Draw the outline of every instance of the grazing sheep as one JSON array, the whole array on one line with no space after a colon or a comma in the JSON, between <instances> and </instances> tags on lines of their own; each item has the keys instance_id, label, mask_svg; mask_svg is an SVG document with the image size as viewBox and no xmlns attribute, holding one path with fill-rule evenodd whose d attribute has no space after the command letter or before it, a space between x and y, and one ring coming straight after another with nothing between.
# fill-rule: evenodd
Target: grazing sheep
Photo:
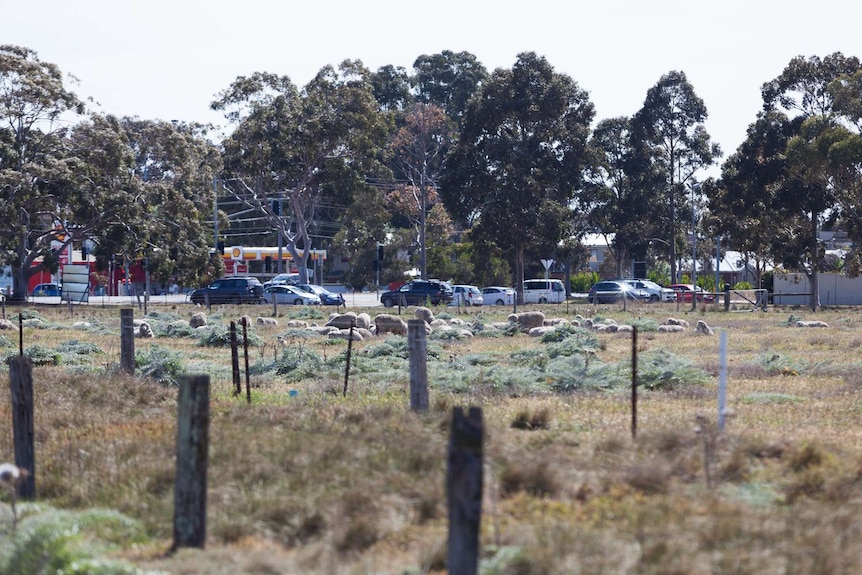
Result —
<instances>
[{"instance_id":1,"label":"grazing sheep","mask_svg":"<svg viewBox=\"0 0 862 575\"><path fill-rule=\"evenodd\" d=\"M356 329L352 330L348 328L349 329L341 329L330 332L327 336L328 339L343 339L355 341L363 341L363 337L360 332Z\"/></svg>"},{"instance_id":2,"label":"grazing sheep","mask_svg":"<svg viewBox=\"0 0 862 575\"><path fill-rule=\"evenodd\" d=\"M440 319L434 319L434 320L430 322L425 322L428 323L434 328L448 327L450 324L446 320Z\"/></svg>"},{"instance_id":3,"label":"grazing sheep","mask_svg":"<svg viewBox=\"0 0 862 575\"><path fill-rule=\"evenodd\" d=\"M627 332L625 333L630 333L634 331L634 327L632 325L624 324L620 324L616 326L616 332L618 333Z\"/></svg>"},{"instance_id":4,"label":"grazing sheep","mask_svg":"<svg viewBox=\"0 0 862 575\"><path fill-rule=\"evenodd\" d=\"M142 321L137 327L135 333L135 337L140 338L154 338L154 334L151 327L149 323Z\"/></svg>"},{"instance_id":5,"label":"grazing sheep","mask_svg":"<svg viewBox=\"0 0 862 575\"><path fill-rule=\"evenodd\" d=\"M473 338L474 336L472 332L468 329L460 329L459 331L458 329L459 336L465 338Z\"/></svg>"},{"instance_id":6,"label":"grazing sheep","mask_svg":"<svg viewBox=\"0 0 862 575\"><path fill-rule=\"evenodd\" d=\"M569 324L568 320L564 318L551 318L543 320L544 326L564 326Z\"/></svg>"},{"instance_id":7,"label":"grazing sheep","mask_svg":"<svg viewBox=\"0 0 862 575\"><path fill-rule=\"evenodd\" d=\"M433 312L429 308L420 306L421 307L417 307L414 313L416 319L420 319L424 320L429 324L433 322L435 318Z\"/></svg>"},{"instance_id":8,"label":"grazing sheep","mask_svg":"<svg viewBox=\"0 0 862 575\"><path fill-rule=\"evenodd\" d=\"M801 321L803 320L795 322L797 327L830 327L826 322L816 320L808 321Z\"/></svg>"},{"instance_id":9,"label":"grazing sheep","mask_svg":"<svg viewBox=\"0 0 862 575\"><path fill-rule=\"evenodd\" d=\"M593 329L598 333L616 333L618 325L614 324L594 324Z\"/></svg>"},{"instance_id":10,"label":"grazing sheep","mask_svg":"<svg viewBox=\"0 0 862 575\"><path fill-rule=\"evenodd\" d=\"M531 337L541 337L547 334L552 333L556 330L556 326L540 326L529 329L528 334Z\"/></svg>"},{"instance_id":11,"label":"grazing sheep","mask_svg":"<svg viewBox=\"0 0 862 575\"><path fill-rule=\"evenodd\" d=\"M363 312L356 315L356 323L355 327L368 330L372 324L371 316L367 313Z\"/></svg>"},{"instance_id":12,"label":"grazing sheep","mask_svg":"<svg viewBox=\"0 0 862 575\"><path fill-rule=\"evenodd\" d=\"M293 328L306 329L310 327L309 323L304 320L296 320L295 319L287 321L287 328Z\"/></svg>"},{"instance_id":13,"label":"grazing sheep","mask_svg":"<svg viewBox=\"0 0 862 575\"><path fill-rule=\"evenodd\" d=\"M252 321L251 317L247 315L243 315L237 320L236 324L239 326L249 328L252 326ZM258 324L262 323L259 320L263 318L258 318Z\"/></svg>"},{"instance_id":14,"label":"grazing sheep","mask_svg":"<svg viewBox=\"0 0 862 575\"><path fill-rule=\"evenodd\" d=\"M256 323L258 326L269 327L274 327L278 326L278 320L274 318L262 317L256 317ZM244 319L247 316L243 316ZM250 317L249 322L250 324Z\"/></svg>"},{"instance_id":15,"label":"grazing sheep","mask_svg":"<svg viewBox=\"0 0 862 575\"><path fill-rule=\"evenodd\" d=\"M197 312L193 314L189 320L189 326L192 328L198 328L207 325L207 317L205 313L201 312Z\"/></svg>"},{"instance_id":16,"label":"grazing sheep","mask_svg":"<svg viewBox=\"0 0 862 575\"><path fill-rule=\"evenodd\" d=\"M356 327L358 326L357 316L355 312L347 312L343 314L333 314L325 325L342 329L349 329L351 326Z\"/></svg>"},{"instance_id":17,"label":"grazing sheep","mask_svg":"<svg viewBox=\"0 0 862 575\"><path fill-rule=\"evenodd\" d=\"M460 318L455 317L448 320L448 324L454 326L466 326L467 322Z\"/></svg>"},{"instance_id":18,"label":"grazing sheep","mask_svg":"<svg viewBox=\"0 0 862 575\"><path fill-rule=\"evenodd\" d=\"M330 332L337 331L339 328L332 326L309 326L308 329L309 331L325 336L329 334Z\"/></svg>"},{"instance_id":19,"label":"grazing sheep","mask_svg":"<svg viewBox=\"0 0 862 575\"><path fill-rule=\"evenodd\" d=\"M0 319L0 330L16 330L19 328L13 322L7 319Z\"/></svg>"},{"instance_id":20,"label":"grazing sheep","mask_svg":"<svg viewBox=\"0 0 862 575\"><path fill-rule=\"evenodd\" d=\"M684 319L680 319L669 317L666 322L667 325L672 326L681 326L685 328L689 328L689 322ZM676 329L672 331L677 331Z\"/></svg>"},{"instance_id":21,"label":"grazing sheep","mask_svg":"<svg viewBox=\"0 0 862 575\"><path fill-rule=\"evenodd\" d=\"M661 333L683 332L687 329L681 325L659 325L657 331Z\"/></svg>"},{"instance_id":22,"label":"grazing sheep","mask_svg":"<svg viewBox=\"0 0 862 575\"><path fill-rule=\"evenodd\" d=\"M518 323L520 331L527 332L532 328L543 326L545 318L544 313L535 311L530 312L525 312L514 314L510 314L507 319L511 323Z\"/></svg>"},{"instance_id":23,"label":"grazing sheep","mask_svg":"<svg viewBox=\"0 0 862 575\"><path fill-rule=\"evenodd\" d=\"M707 325L705 321L699 320L696 325L696 329L695 330L696 334L709 335L714 335L714 331L711 327Z\"/></svg>"},{"instance_id":24,"label":"grazing sheep","mask_svg":"<svg viewBox=\"0 0 862 575\"><path fill-rule=\"evenodd\" d=\"M374 319L374 323L376 327L376 334L379 336L388 333L393 333L399 335L406 335L408 330L406 322L398 316L390 314L379 314Z\"/></svg>"},{"instance_id":25,"label":"grazing sheep","mask_svg":"<svg viewBox=\"0 0 862 575\"><path fill-rule=\"evenodd\" d=\"M77 329L88 329L92 327L92 324L89 322L83 321L79 321L72 324L72 328ZM4 327L3 323L9 320L0 320L0 329L8 329L10 328ZM17 326L13 326L14 329L17 329Z\"/></svg>"}]
</instances>

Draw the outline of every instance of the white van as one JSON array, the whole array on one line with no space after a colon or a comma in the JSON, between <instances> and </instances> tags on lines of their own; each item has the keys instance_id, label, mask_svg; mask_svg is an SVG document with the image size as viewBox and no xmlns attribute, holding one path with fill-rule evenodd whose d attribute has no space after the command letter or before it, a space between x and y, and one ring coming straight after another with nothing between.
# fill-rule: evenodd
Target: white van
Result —
<instances>
[{"instance_id":1,"label":"white van","mask_svg":"<svg viewBox=\"0 0 862 575\"><path fill-rule=\"evenodd\" d=\"M560 303L565 301L566 297L564 286L562 281L558 279L530 279L523 282L524 304L537 303Z\"/></svg>"}]
</instances>

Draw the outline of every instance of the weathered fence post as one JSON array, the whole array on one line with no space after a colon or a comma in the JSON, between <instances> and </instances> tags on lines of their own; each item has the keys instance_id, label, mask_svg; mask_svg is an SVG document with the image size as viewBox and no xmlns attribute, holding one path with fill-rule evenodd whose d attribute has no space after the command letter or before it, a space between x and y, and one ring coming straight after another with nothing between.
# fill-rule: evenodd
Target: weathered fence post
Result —
<instances>
[{"instance_id":1,"label":"weathered fence post","mask_svg":"<svg viewBox=\"0 0 862 575\"><path fill-rule=\"evenodd\" d=\"M210 417L209 408L210 380L208 375L181 376L179 383L177 434L177 460L174 500L174 535L172 551L182 547L190 547L203 548L206 536L206 505L209 427Z\"/></svg>"},{"instance_id":2,"label":"weathered fence post","mask_svg":"<svg viewBox=\"0 0 862 575\"><path fill-rule=\"evenodd\" d=\"M346 359L346 365L345 370L343 392L343 396L347 397L346 396L348 390L349 374L352 351L352 342L354 337L354 333L355 319L351 319L348 337L348 345Z\"/></svg>"},{"instance_id":3,"label":"weathered fence post","mask_svg":"<svg viewBox=\"0 0 862 575\"><path fill-rule=\"evenodd\" d=\"M479 540L483 479L483 425L481 408L471 406L466 417L461 407L454 407L453 412L448 458L446 485L449 511L448 556L448 575L475 575L478 569L479 555Z\"/></svg>"},{"instance_id":4,"label":"weathered fence post","mask_svg":"<svg viewBox=\"0 0 862 575\"><path fill-rule=\"evenodd\" d=\"M427 381L427 351L425 321L420 319L412 319L408 322L408 348L410 383L410 408L414 411L426 411L429 406L429 401Z\"/></svg>"},{"instance_id":5,"label":"weathered fence post","mask_svg":"<svg viewBox=\"0 0 862 575\"><path fill-rule=\"evenodd\" d=\"M121 370L131 375L134 375L135 369L134 321L134 312L133 308L124 308L120 310L121 320L121 357L120 362Z\"/></svg>"},{"instance_id":6,"label":"weathered fence post","mask_svg":"<svg viewBox=\"0 0 862 575\"><path fill-rule=\"evenodd\" d=\"M242 390L239 366L238 349L236 329L236 322L232 320L229 327L231 352L232 370L232 379L234 386L234 396L239 396Z\"/></svg>"},{"instance_id":7,"label":"weathered fence post","mask_svg":"<svg viewBox=\"0 0 862 575\"><path fill-rule=\"evenodd\" d=\"M638 364L637 333L637 328L635 325L632 332L632 364L631 368L632 372L631 389L631 431L632 439L636 439L637 435L637 370Z\"/></svg>"},{"instance_id":8,"label":"weathered fence post","mask_svg":"<svg viewBox=\"0 0 862 575\"><path fill-rule=\"evenodd\" d=\"M35 498L35 460L33 410L34 410L33 393L32 362L27 355L11 356L7 361L10 371L10 380L11 402L13 421L13 434L15 465L26 470L28 474L18 486L18 494L21 498L31 500Z\"/></svg>"},{"instance_id":9,"label":"weathered fence post","mask_svg":"<svg viewBox=\"0 0 862 575\"><path fill-rule=\"evenodd\" d=\"M248 331L247 321L242 321L243 329L243 337L244 359L246 391L246 395L247 403L251 404L250 377L248 339Z\"/></svg>"}]
</instances>

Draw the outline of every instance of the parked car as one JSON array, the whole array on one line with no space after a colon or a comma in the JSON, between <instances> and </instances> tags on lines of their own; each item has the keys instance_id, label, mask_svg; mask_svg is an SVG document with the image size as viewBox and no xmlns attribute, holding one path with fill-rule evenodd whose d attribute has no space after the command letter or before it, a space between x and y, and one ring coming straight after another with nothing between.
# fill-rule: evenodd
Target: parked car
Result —
<instances>
[{"instance_id":1,"label":"parked car","mask_svg":"<svg viewBox=\"0 0 862 575\"><path fill-rule=\"evenodd\" d=\"M55 283L42 283L35 286L31 292L31 296L43 297L57 297L61 296L62 289L61 284Z\"/></svg>"},{"instance_id":2,"label":"parked car","mask_svg":"<svg viewBox=\"0 0 862 575\"><path fill-rule=\"evenodd\" d=\"M675 291L669 288L665 288L650 280L644 279L624 279L624 281L633 287L643 290L650 294L650 301L655 302L675 302L677 298Z\"/></svg>"},{"instance_id":3,"label":"parked car","mask_svg":"<svg viewBox=\"0 0 862 575\"><path fill-rule=\"evenodd\" d=\"M283 273L275 276L271 279L264 282L263 285L265 287L272 285L279 285L283 284L294 285L298 284L300 280L299 273Z\"/></svg>"},{"instance_id":4,"label":"parked car","mask_svg":"<svg viewBox=\"0 0 862 575\"><path fill-rule=\"evenodd\" d=\"M538 303L538 304L559 303L566 301L566 294L564 286L561 280L557 279L530 279L523 282L523 294L525 304Z\"/></svg>"},{"instance_id":5,"label":"parked car","mask_svg":"<svg viewBox=\"0 0 862 575\"><path fill-rule=\"evenodd\" d=\"M480 289L483 296L484 305L496 305L500 306L507 305L513 305L516 297L516 292L513 288L497 286L490 286Z\"/></svg>"},{"instance_id":6,"label":"parked car","mask_svg":"<svg viewBox=\"0 0 862 575\"><path fill-rule=\"evenodd\" d=\"M391 307L395 305L424 305L428 302L432 305L447 304L453 300L454 296L452 289L448 284L439 280L415 280L405 284L398 289L385 292L380 296L381 303L386 307Z\"/></svg>"},{"instance_id":7,"label":"parked car","mask_svg":"<svg viewBox=\"0 0 862 575\"><path fill-rule=\"evenodd\" d=\"M692 303L692 298L693 290L697 292L697 301L700 302L712 303L715 299L714 295L706 292L698 285L695 290L692 284L673 284L668 286L668 288L674 290L676 292L678 300L685 302Z\"/></svg>"},{"instance_id":8,"label":"parked car","mask_svg":"<svg viewBox=\"0 0 862 575\"><path fill-rule=\"evenodd\" d=\"M222 278L214 281L209 286L192 291L189 295L190 301L195 304L205 304L208 300L210 304L221 304L225 303L236 304L243 304L247 303L256 304L261 303L264 293L264 289L260 281L253 277L234 277L230 278Z\"/></svg>"},{"instance_id":9,"label":"parked car","mask_svg":"<svg viewBox=\"0 0 862 575\"><path fill-rule=\"evenodd\" d=\"M453 300L449 305L474 306L482 306L484 301L483 295L477 286L469 285L462 285L458 284L451 286L453 291Z\"/></svg>"},{"instance_id":10,"label":"parked car","mask_svg":"<svg viewBox=\"0 0 862 575\"><path fill-rule=\"evenodd\" d=\"M643 290L638 289L621 280L604 280L593 285L588 292L588 301L593 304L622 302L625 299L645 302L650 300L650 294Z\"/></svg>"},{"instance_id":11,"label":"parked car","mask_svg":"<svg viewBox=\"0 0 862 575\"><path fill-rule=\"evenodd\" d=\"M303 290L296 286L285 284L267 286L264 290L263 298L266 303L273 303L273 299L277 304L292 305L321 305L321 298L317 295Z\"/></svg>"},{"instance_id":12,"label":"parked car","mask_svg":"<svg viewBox=\"0 0 862 575\"><path fill-rule=\"evenodd\" d=\"M331 305L342 306L346 304L342 294L332 292L321 286L312 284L301 284L294 286L297 288L306 292L311 293L319 297L322 305Z\"/></svg>"}]
</instances>

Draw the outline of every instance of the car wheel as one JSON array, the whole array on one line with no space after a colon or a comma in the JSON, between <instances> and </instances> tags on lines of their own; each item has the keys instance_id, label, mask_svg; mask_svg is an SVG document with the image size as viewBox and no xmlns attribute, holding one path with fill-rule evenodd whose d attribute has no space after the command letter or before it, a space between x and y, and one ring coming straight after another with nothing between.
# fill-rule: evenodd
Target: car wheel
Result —
<instances>
[{"instance_id":1,"label":"car wheel","mask_svg":"<svg viewBox=\"0 0 862 575\"><path fill-rule=\"evenodd\" d=\"M297 299L293 302L294 304L295 305L303 305L303 300L301 299Z\"/></svg>"},{"instance_id":2,"label":"car wheel","mask_svg":"<svg viewBox=\"0 0 862 575\"><path fill-rule=\"evenodd\" d=\"M505 305L505 302L501 299L496 300L496 306L501 306Z\"/></svg>"},{"instance_id":3,"label":"car wheel","mask_svg":"<svg viewBox=\"0 0 862 575\"><path fill-rule=\"evenodd\" d=\"M239 296L233 296L231 299L231 304L235 305L239 305L241 304L241 300Z\"/></svg>"},{"instance_id":4,"label":"car wheel","mask_svg":"<svg viewBox=\"0 0 862 575\"><path fill-rule=\"evenodd\" d=\"M548 302L547 298L541 297L538 301L539 304L547 304Z\"/></svg>"},{"instance_id":5,"label":"car wheel","mask_svg":"<svg viewBox=\"0 0 862 575\"><path fill-rule=\"evenodd\" d=\"M651 302L655 302L659 301L659 296L656 294L651 294L649 300Z\"/></svg>"},{"instance_id":6,"label":"car wheel","mask_svg":"<svg viewBox=\"0 0 862 575\"><path fill-rule=\"evenodd\" d=\"M389 308L393 307L394 303L391 299L386 299L382 301L384 307Z\"/></svg>"}]
</instances>

